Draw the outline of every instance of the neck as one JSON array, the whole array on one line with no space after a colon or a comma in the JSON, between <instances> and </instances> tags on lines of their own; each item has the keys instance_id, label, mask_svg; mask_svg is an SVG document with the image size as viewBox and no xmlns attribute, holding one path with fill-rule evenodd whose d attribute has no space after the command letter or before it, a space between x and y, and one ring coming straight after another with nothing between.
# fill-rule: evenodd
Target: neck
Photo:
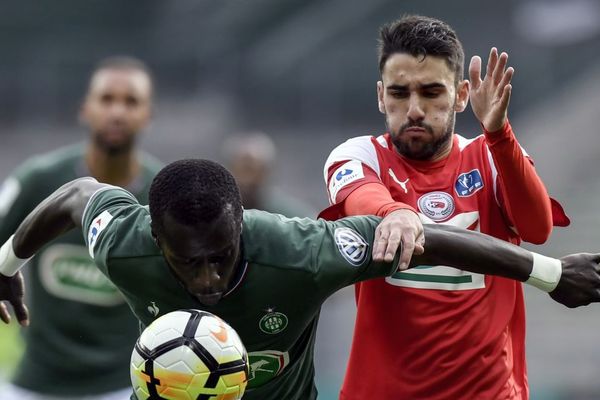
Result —
<instances>
[{"instance_id":1,"label":"neck","mask_svg":"<svg viewBox=\"0 0 600 400\"><path fill-rule=\"evenodd\" d=\"M452 149L453 143L454 141L452 136L448 143L442 147L441 147L439 151L431 157L429 161L434 162L444 159L448 157Z\"/></svg>"},{"instance_id":2,"label":"neck","mask_svg":"<svg viewBox=\"0 0 600 400\"><path fill-rule=\"evenodd\" d=\"M93 177L100 182L124 187L129 185L135 178L138 174L140 169L139 161L136 156L135 151L130 151L114 155L108 154L100 149L91 142L86 150L85 160L88 168Z\"/></svg>"}]
</instances>

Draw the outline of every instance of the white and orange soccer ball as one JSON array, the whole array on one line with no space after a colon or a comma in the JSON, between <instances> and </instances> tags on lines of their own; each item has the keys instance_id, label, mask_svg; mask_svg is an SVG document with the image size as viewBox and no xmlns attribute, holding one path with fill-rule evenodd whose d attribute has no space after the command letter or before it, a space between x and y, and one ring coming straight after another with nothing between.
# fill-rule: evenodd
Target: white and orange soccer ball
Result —
<instances>
[{"instance_id":1,"label":"white and orange soccer ball","mask_svg":"<svg viewBox=\"0 0 600 400\"><path fill-rule=\"evenodd\" d=\"M131 356L130 371L133 388L138 400L152 399L181 400L236 400L241 398L247 385L249 369L247 352L235 330L218 317L208 312L197 310L181 310L166 314L152 322L143 332L137 341Z\"/></svg>"}]
</instances>

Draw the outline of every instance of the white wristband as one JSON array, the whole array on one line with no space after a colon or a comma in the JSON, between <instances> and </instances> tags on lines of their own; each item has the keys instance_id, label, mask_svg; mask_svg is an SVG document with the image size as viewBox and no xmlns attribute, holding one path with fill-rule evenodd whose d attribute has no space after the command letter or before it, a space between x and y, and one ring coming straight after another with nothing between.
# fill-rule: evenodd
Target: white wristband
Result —
<instances>
[{"instance_id":1,"label":"white wristband","mask_svg":"<svg viewBox=\"0 0 600 400\"><path fill-rule=\"evenodd\" d=\"M22 259L16 256L13 249L13 240L14 234L0 247L0 274L7 276L14 276L20 269L29 259Z\"/></svg>"},{"instance_id":2,"label":"white wristband","mask_svg":"<svg viewBox=\"0 0 600 400\"><path fill-rule=\"evenodd\" d=\"M560 260L552 258L532 252L533 258L533 267L529 277L526 283L546 292L550 292L554 290L559 283L562 273L562 263Z\"/></svg>"}]
</instances>

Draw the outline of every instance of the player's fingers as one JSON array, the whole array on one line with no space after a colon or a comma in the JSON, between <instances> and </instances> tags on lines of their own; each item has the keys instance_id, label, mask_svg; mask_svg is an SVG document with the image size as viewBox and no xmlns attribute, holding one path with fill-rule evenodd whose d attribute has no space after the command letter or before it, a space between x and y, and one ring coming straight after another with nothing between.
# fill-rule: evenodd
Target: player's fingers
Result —
<instances>
[{"instance_id":1,"label":"player's fingers","mask_svg":"<svg viewBox=\"0 0 600 400\"><path fill-rule=\"evenodd\" d=\"M506 110L508 107L509 102L512 89L512 86L509 84L504 87L504 88L500 102L501 109Z\"/></svg>"},{"instance_id":2,"label":"player's fingers","mask_svg":"<svg viewBox=\"0 0 600 400\"><path fill-rule=\"evenodd\" d=\"M419 255L423 254L424 253L424 249L425 237L423 232L421 232L421 233L417 238L415 242L415 245L414 254Z\"/></svg>"},{"instance_id":3,"label":"player's fingers","mask_svg":"<svg viewBox=\"0 0 600 400\"><path fill-rule=\"evenodd\" d=\"M411 259L415 246L415 240L413 235L409 234L404 234L402 237L402 248L401 255L399 261L399 270L403 270L407 269Z\"/></svg>"},{"instance_id":4,"label":"player's fingers","mask_svg":"<svg viewBox=\"0 0 600 400\"><path fill-rule=\"evenodd\" d=\"M478 56L472 56L469 67L469 77L472 89L476 89L480 86L481 82L481 58Z\"/></svg>"},{"instance_id":5,"label":"player's fingers","mask_svg":"<svg viewBox=\"0 0 600 400\"><path fill-rule=\"evenodd\" d=\"M24 303L20 302L16 304L13 304L14 312L17 319L22 326L28 326L29 324L29 314L28 309Z\"/></svg>"},{"instance_id":6,"label":"player's fingers","mask_svg":"<svg viewBox=\"0 0 600 400\"><path fill-rule=\"evenodd\" d=\"M510 66L506 71L502 77L502 78L497 87L495 95L499 98L503 93L504 89L507 85L511 83L514 72L514 69Z\"/></svg>"},{"instance_id":7,"label":"player's fingers","mask_svg":"<svg viewBox=\"0 0 600 400\"><path fill-rule=\"evenodd\" d=\"M375 234L372 256L373 260L378 262L383 261L385 252L387 247L387 233L384 233L380 224L376 229Z\"/></svg>"},{"instance_id":8,"label":"player's fingers","mask_svg":"<svg viewBox=\"0 0 600 400\"><path fill-rule=\"evenodd\" d=\"M503 52L502 52L499 57L493 73L493 79L495 84L498 84L503 77L507 63L508 57L507 53Z\"/></svg>"},{"instance_id":9,"label":"player's fingers","mask_svg":"<svg viewBox=\"0 0 600 400\"><path fill-rule=\"evenodd\" d=\"M0 301L0 318L3 322L7 324L10 323L10 315L6 306L4 303L5 302Z\"/></svg>"},{"instance_id":10,"label":"player's fingers","mask_svg":"<svg viewBox=\"0 0 600 400\"><path fill-rule=\"evenodd\" d=\"M492 47L489 56L486 71L486 78L491 77L489 78L493 77L493 72L495 68L497 63L498 57L497 49L494 47Z\"/></svg>"}]
</instances>

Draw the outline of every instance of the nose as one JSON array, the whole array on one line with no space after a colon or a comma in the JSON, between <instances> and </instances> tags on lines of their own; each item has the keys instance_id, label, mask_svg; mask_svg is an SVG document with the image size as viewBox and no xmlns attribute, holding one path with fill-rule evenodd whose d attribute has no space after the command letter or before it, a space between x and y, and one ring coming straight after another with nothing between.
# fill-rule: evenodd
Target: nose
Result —
<instances>
[{"instance_id":1,"label":"nose","mask_svg":"<svg viewBox=\"0 0 600 400\"><path fill-rule=\"evenodd\" d=\"M119 101L114 101L110 106L110 115L114 118L119 119L121 118L125 115L126 111L126 107L124 103Z\"/></svg>"},{"instance_id":2,"label":"nose","mask_svg":"<svg viewBox=\"0 0 600 400\"><path fill-rule=\"evenodd\" d=\"M425 116L420 97L416 94L412 94L409 98L408 105L407 118L413 121L419 121L423 120Z\"/></svg>"},{"instance_id":3,"label":"nose","mask_svg":"<svg viewBox=\"0 0 600 400\"><path fill-rule=\"evenodd\" d=\"M216 266L207 262L202 262L197 265L197 269L194 278L194 287L198 290L203 293L208 293L213 292L215 288L215 284L219 281L220 277L217 270Z\"/></svg>"}]
</instances>

